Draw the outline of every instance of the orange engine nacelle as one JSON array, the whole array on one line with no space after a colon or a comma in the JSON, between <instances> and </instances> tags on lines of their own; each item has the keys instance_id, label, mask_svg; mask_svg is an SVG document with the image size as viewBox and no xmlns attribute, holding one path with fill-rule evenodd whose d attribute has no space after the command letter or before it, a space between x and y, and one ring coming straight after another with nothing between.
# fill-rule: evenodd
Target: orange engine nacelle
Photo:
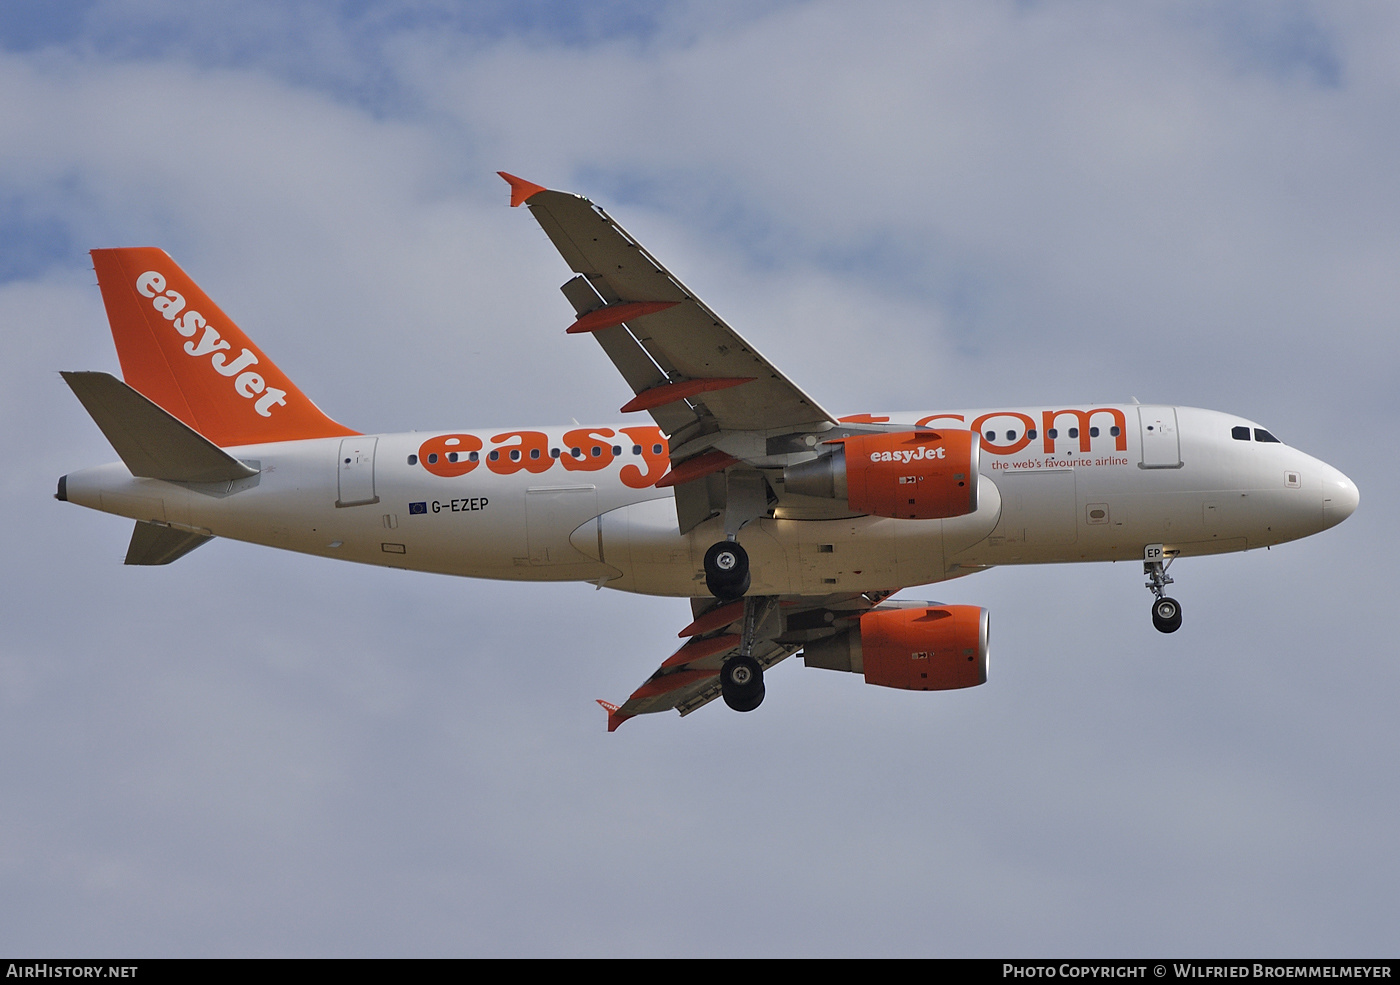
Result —
<instances>
[{"instance_id":1,"label":"orange engine nacelle","mask_svg":"<svg viewBox=\"0 0 1400 985\"><path fill-rule=\"evenodd\" d=\"M916 431L847 437L836 451L814 461L788 467L783 474L788 493L846 499L852 511L893 518L932 519L956 517L975 512L978 502L979 435L967 430L949 429L937 431Z\"/></svg>"},{"instance_id":2,"label":"orange engine nacelle","mask_svg":"<svg viewBox=\"0 0 1400 985\"><path fill-rule=\"evenodd\" d=\"M878 608L862 614L858 625L832 637L807 644L803 656L807 666L862 673L867 683L909 690L945 690L977 686L987 681L989 613L985 608L965 605L937 605L925 603L914 607Z\"/></svg>"}]
</instances>

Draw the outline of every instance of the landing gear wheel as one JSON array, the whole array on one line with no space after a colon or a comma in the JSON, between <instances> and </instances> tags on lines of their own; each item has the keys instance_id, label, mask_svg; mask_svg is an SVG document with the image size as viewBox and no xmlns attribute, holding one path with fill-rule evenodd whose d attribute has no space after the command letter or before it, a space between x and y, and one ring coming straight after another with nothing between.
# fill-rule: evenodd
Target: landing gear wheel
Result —
<instances>
[{"instance_id":1,"label":"landing gear wheel","mask_svg":"<svg viewBox=\"0 0 1400 985\"><path fill-rule=\"evenodd\" d=\"M1161 633L1172 633L1181 627L1182 615L1180 604L1174 599L1169 597L1162 597L1154 601L1152 608L1152 619L1154 627Z\"/></svg>"},{"instance_id":2,"label":"landing gear wheel","mask_svg":"<svg viewBox=\"0 0 1400 985\"><path fill-rule=\"evenodd\" d=\"M750 585L749 559L743 547L734 541L721 541L711 546L706 552L703 563L707 587L713 596L726 600L738 599L746 593Z\"/></svg>"},{"instance_id":3,"label":"landing gear wheel","mask_svg":"<svg viewBox=\"0 0 1400 985\"><path fill-rule=\"evenodd\" d=\"M754 710L762 703L765 693L762 667L752 657L736 656L724 662L720 672L720 679L722 695L727 705L732 709L739 712L746 712Z\"/></svg>"}]
</instances>

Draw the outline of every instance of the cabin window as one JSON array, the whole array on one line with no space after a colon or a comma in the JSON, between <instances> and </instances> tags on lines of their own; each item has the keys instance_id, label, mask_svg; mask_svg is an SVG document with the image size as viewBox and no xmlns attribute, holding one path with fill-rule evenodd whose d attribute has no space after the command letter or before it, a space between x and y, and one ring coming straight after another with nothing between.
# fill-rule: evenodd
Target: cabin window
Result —
<instances>
[{"instance_id":1,"label":"cabin window","mask_svg":"<svg viewBox=\"0 0 1400 985\"><path fill-rule=\"evenodd\" d=\"M416 454L410 454L407 460L409 465L412 466L416 465L418 462L418 458Z\"/></svg>"},{"instance_id":2,"label":"cabin window","mask_svg":"<svg viewBox=\"0 0 1400 985\"><path fill-rule=\"evenodd\" d=\"M492 450L487 457L491 461L497 461L499 458L499 450Z\"/></svg>"},{"instance_id":3,"label":"cabin window","mask_svg":"<svg viewBox=\"0 0 1400 985\"><path fill-rule=\"evenodd\" d=\"M1117 425L1110 427L1110 436L1116 437L1121 434L1121 430Z\"/></svg>"},{"instance_id":4,"label":"cabin window","mask_svg":"<svg viewBox=\"0 0 1400 985\"><path fill-rule=\"evenodd\" d=\"M984 436L986 441L990 443L995 442L996 436L996 431L987 431Z\"/></svg>"},{"instance_id":5,"label":"cabin window","mask_svg":"<svg viewBox=\"0 0 1400 985\"><path fill-rule=\"evenodd\" d=\"M551 457L556 459L560 457L560 449L556 447L551 449Z\"/></svg>"},{"instance_id":6,"label":"cabin window","mask_svg":"<svg viewBox=\"0 0 1400 985\"><path fill-rule=\"evenodd\" d=\"M583 457L581 450L576 447L570 449L571 455L575 458L579 458Z\"/></svg>"},{"instance_id":7,"label":"cabin window","mask_svg":"<svg viewBox=\"0 0 1400 985\"><path fill-rule=\"evenodd\" d=\"M530 450L530 457L533 459L540 459L540 450L537 448Z\"/></svg>"},{"instance_id":8,"label":"cabin window","mask_svg":"<svg viewBox=\"0 0 1400 985\"><path fill-rule=\"evenodd\" d=\"M1250 441L1250 428L1243 426L1236 426L1231 429L1231 435L1234 440Z\"/></svg>"},{"instance_id":9,"label":"cabin window","mask_svg":"<svg viewBox=\"0 0 1400 985\"><path fill-rule=\"evenodd\" d=\"M663 450L663 445L659 444L654 444L652 448L653 454L662 454Z\"/></svg>"},{"instance_id":10,"label":"cabin window","mask_svg":"<svg viewBox=\"0 0 1400 985\"><path fill-rule=\"evenodd\" d=\"M521 456L520 455L520 449L514 449L510 451L510 457L511 461L519 461Z\"/></svg>"},{"instance_id":11,"label":"cabin window","mask_svg":"<svg viewBox=\"0 0 1400 985\"><path fill-rule=\"evenodd\" d=\"M1073 438L1079 438L1079 432L1077 427L1073 427L1068 430L1068 437Z\"/></svg>"},{"instance_id":12,"label":"cabin window","mask_svg":"<svg viewBox=\"0 0 1400 985\"><path fill-rule=\"evenodd\" d=\"M448 453L448 461L454 463L458 461L458 453L454 451Z\"/></svg>"},{"instance_id":13,"label":"cabin window","mask_svg":"<svg viewBox=\"0 0 1400 985\"><path fill-rule=\"evenodd\" d=\"M437 453L431 453L427 456L427 460L429 464L436 464L439 457Z\"/></svg>"},{"instance_id":14,"label":"cabin window","mask_svg":"<svg viewBox=\"0 0 1400 985\"><path fill-rule=\"evenodd\" d=\"M1050 428L1047 432L1047 437L1053 440L1058 437L1058 429L1054 428Z\"/></svg>"},{"instance_id":15,"label":"cabin window","mask_svg":"<svg viewBox=\"0 0 1400 985\"><path fill-rule=\"evenodd\" d=\"M1098 437L1100 433L1100 429L1096 426L1090 428L1089 431L1090 437L1093 438Z\"/></svg>"},{"instance_id":16,"label":"cabin window","mask_svg":"<svg viewBox=\"0 0 1400 985\"><path fill-rule=\"evenodd\" d=\"M615 457L622 454L622 446L612 446L612 452Z\"/></svg>"},{"instance_id":17,"label":"cabin window","mask_svg":"<svg viewBox=\"0 0 1400 985\"><path fill-rule=\"evenodd\" d=\"M476 451L471 451L468 456L469 461L474 462L479 462L479 453Z\"/></svg>"},{"instance_id":18,"label":"cabin window","mask_svg":"<svg viewBox=\"0 0 1400 985\"><path fill-rule=\"evenodd\" d=\"M1038 433L1036 429L1032 428L1027 430L1026 435L1027 439L1032 440L1036 439Z\"/></svg>"},{"instance_id":19,"label":"cabin window","mask_svg":"<svg viewBox=\"0 0 1400 985\"><path fill-rule=\"evenodd\" d=\"M632 449L632 453L634 456L638 456L642 454L642 449L640 445L633 444Z\"/></svg>"},{"instance_id":20,"label":"cabin window","mask_svg":"<svg viewBox=\"0 0 1400 985\"><path fill-rule=\"evenodd\" d=\"M1261 428L1254 428L1254 439L1258 442L1282 443L1267 430Z\"/></svg>"},{"instance_id":21,"label":"cabin window","mask_svg":"<svg viewBox=\"0 0 1400 985\"><path fill-rule=\"evenodd\" d=\"M1012 430L1008 430L1006 433L1006 437L1007 441L1016 441L1016 431Z\"/></svg>"}]
</instances>

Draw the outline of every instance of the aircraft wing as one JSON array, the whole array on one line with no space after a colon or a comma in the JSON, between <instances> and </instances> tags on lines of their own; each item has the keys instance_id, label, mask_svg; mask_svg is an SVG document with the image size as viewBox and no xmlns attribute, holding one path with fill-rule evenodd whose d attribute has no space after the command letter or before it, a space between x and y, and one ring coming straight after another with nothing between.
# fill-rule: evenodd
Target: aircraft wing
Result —
<instances>
[{"instance_id":1,"label":"aircraft wing","mask_svg":"<svg viewBox=\"0 0 1400 985\"><path fill-rule=\"evenodd\" d=\"M606 212L582 196L550 190L501 172L512 188L512 205L526 204L569 266L579 275L562 288L579 316L568 332L593 334L634 392L634 397L621 411L647 410L672 440L672 448L707 433L729 431L787 432L828 429L836 419L780 372L653 257Z\"/></svg>"},{"instance_id":2,"label":"aircraft wing","mask_svg":"<svg viewBox=\"0 0 1400 985\"><path fill-rule=\"evenodd\" d=\"M608 730L612 731L629 718L676 708L683 717L720 696L719 671L724 660L739 650L745 630L745 600L725 602L708 597L691 599L695 620L677 635L688 640L668 659L620 706L600 699L598 703L608 711ZM765 670L802 649L807 643L825 636L884 600L891 592L867 594L845 594L817 597L784 597L762 612L754 628L754 642L751 655Z\"/></svg>"}]
</instances>

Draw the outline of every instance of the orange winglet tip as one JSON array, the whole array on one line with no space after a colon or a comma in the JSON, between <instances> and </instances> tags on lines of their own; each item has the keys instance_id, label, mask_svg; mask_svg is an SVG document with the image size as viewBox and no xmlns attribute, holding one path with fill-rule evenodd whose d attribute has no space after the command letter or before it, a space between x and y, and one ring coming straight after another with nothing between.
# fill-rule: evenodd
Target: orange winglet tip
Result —
<instances>
[{"instance_id":1,"label":"orange winglet tip","mask_svg":"<svg viewBox=\"0 0 1400 985\"><path fill-rule=\"evenodd\" d=\"M525 202L534 195L547 190L545 187L531 182L503 171L497 171L498 175L508 182L511 187L511 207L517 207Z\"/></svg>"},{"instance_id":2,"label":"orange winglet tip","mask_svg":"<svg viewBox=\"0 0 1400 985\"><path fill-rule=\"evenodd\" d=\"M616 730L621 723L634 716L633 715L621 713L619 706L615 704L602 699L595 699L599 705L603 707L608 714L608 732L610 733Z\"/></svg>"},{"instance_id":3,"label":"orange winglet tip","mask_svg":"<svg viewBox=\"0 0 1400 985\"><path fill-rule=\"evenodd\" d=\"M701 393L730 388L751 382L756 378L701 378L663 384L641 392L620 408L620 412L627 413L640 410L647 410L692 397Z\"/></svg>"},{"instance_id":4,"label":"orange winglet tip","mask_svg":"<svg viewBox=\"0 0 1400 985\"><path fill-rule=\"evenodd\" d=\"M673 486L698 479L722 470L740 460L719 450L713 450L686 460L675 466L669 472L656 482L656 487L661 488Z\"/></svg>"},{"instance_id":5,"label":"orange winglet tip","mask_svg":"<svg viewBox=\"0 0 1400 985\"><path fill-rule=\"evenodd\" d=\"M581 316L566 330L566 334L577 334L591 332L619 325L637 318L673 307L680 303L675 301L641 301L607 305L586 313Z\"/></svg>"}]
</instances>

